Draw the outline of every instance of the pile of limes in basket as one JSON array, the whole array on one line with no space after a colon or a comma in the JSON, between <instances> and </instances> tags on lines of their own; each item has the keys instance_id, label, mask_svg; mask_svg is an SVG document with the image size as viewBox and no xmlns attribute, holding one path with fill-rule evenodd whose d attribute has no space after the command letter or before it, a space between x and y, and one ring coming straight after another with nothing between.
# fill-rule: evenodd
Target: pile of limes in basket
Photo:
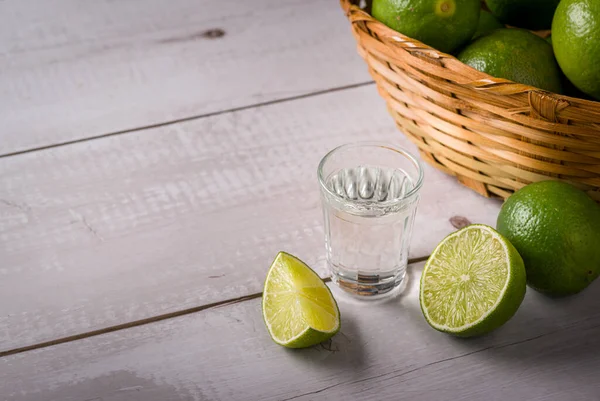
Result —
<instances>
[{"instance_id":1,"label":"pile of limes in basket","mask_svg":"<svg viewBox=\"0 0 600 401\"><path fill-rule=\"evenodd\" d=\"M482 11L480 0L372 0L372 16L394 30L443 52L454 54L462 62L478 70L498 78L503 78L556 93L600 100L600 0L485 0L485 7Z\"/></svg>"}]
</instances>

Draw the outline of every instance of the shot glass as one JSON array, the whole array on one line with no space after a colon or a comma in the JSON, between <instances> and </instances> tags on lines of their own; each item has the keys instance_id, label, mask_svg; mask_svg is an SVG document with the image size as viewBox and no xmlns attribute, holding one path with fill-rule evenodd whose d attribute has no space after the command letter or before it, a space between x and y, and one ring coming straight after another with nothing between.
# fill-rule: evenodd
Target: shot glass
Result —
<instances>
[{"instance_id":1,"label":"shot glass","mask_svg":"<svg viewBox=\"0 0 600 401\"><path fill-rule=\"evenodd\" d=\"M420 161L406 150L390 144L373 142L364 142L340 146L327 154L318 165L318 174L324 218L326 257L332 280L346 292L364 299L375 299L396 295L405 277L408 253L417 206L419 201L419 193L425 175Z\"/></svg>"}]
</instances>

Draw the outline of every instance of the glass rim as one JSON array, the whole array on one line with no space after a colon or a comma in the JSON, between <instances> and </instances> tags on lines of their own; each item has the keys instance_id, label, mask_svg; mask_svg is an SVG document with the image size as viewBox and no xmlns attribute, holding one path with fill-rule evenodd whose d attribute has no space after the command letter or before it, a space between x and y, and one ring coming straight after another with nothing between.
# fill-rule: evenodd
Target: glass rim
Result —
<instances>
[{"instance_id":1,"label":"glass rim","mask_svg":"<svg viewBox=\"0 0 600 401\"><path fill-rule=\"evenodd\" d=\"M339 195L338 195L327 187L323 173L324 167L329 158L338 151L350 148L367 147L378 147L393 151L402 155L414 164L417 169L418 175L417 181L412 189L401 198L400 198L378 202L379 205L384 206L400 203L418 193L423 184L424 178L424 171L422 162L406 149L390 143L379 141L361 141L359 142L348 143L336 147L329 151L320 161L317 169L317 173L320 186L327 194L334 197L334 199L341 199Z\"/></svg>"}]
</instances>

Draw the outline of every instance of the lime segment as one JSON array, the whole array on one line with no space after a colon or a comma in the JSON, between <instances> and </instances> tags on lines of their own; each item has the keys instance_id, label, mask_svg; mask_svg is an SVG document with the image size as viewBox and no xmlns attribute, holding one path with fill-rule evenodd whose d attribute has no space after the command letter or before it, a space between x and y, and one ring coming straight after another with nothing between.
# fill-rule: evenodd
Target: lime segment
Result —
<instances>
[{"instance_id":1,"label":"lime segment","mask_svg":"<svg viewBox=\"0 0 600 401\"><path fill-rule=\"evenodd\" d=\"M276 343L291 348L301 348L315 345L332 337L340 329L340 317L337 305L329 289L317 274L298 258L284 252L280 252L275 259L267 275L264 288L262 306L264 319L271 337Z\"/></svg>"},{"instance_id":2,"label":"lime segment","mask_svg":"<svg viewBox=\"0 0 600 401\"><path fill-rule=\"evenodd\" d=\"M426 264L421 279L420 298L421 308L428 323L437 330L461 336L468 336L484 334L502 325L512 317L522 302L525 292L525 271L522 259L512 245L503 237L490 227L482 225L471 225L448 236L437 246Z\"/></svg>"}]
</instances>

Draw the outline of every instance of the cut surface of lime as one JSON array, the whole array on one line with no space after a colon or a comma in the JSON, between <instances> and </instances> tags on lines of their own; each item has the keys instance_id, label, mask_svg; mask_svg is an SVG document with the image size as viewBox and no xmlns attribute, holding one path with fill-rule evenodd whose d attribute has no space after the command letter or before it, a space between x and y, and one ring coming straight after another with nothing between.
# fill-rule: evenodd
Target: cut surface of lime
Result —
<instances>
[{"instance_id":1,"label":"cut surface of lime","mask_svg":"<svg viewBox=\"0 0 600 401\"><path fill-rule=\"evenodd\" d=\"M263 293L262 306L263 315L268 331L275 342L288 348L302 348L311 346L329 339L340 330L340 316L338 306L329 289L317 274L299 259L285 252L280 252L275 259L271 266L266 279Z\"/></svg>"},{"instance_id":2,"label":"cut surface of lime","mask_svg":"<svg viewBox=\"0 0 600 401\"><path fill-rule=\"evenodd\" d=\"M422 273L420 289L420 302L423 313L428 323L437 330L461 336L469 336L485 334L502 325L512 317L522 302L526 288L526 280L523 260L510 242L492 228L484 225L471 225L447 236L436 248L428 260Z\"/></svg>"}]
</instances>

